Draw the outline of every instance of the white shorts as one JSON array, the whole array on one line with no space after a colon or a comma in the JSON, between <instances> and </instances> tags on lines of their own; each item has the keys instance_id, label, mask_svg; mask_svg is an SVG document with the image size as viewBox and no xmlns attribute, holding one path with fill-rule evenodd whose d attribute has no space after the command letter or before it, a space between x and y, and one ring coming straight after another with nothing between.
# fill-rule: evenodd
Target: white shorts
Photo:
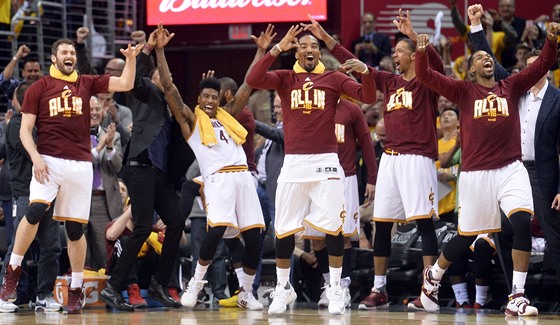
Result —
<instances>
[{"instance_id":1,"label":"white shorts","mask_svg":"<svg viewBox=\"0 0 560 325\"><path fill-rule=\"evenodd\" d=\"M424 156L403 154L399 155L391 155L383 153L380 163L377 179L373 220L389 222L399 222L430 218L437 218L438 210L438 190L436 170L433 159Z\"/></svg>"},{"instance_id":2,"label":"white shorts","mask_svg":"<svg viewBox=\"0 0 560 325\"><path fill-rule=\"evenodd\" d=\"M231 238L236 237L239 233L252 228L265 228L263 216L253 177L247 170L242 172L225 172L212 174L204 179L204 200L206 205L207 219L207 223L209 227L222 226L228 226L223 238Z\"/></svg>"},{"instance_id":3,"label":"white shorts","mask_svg":"<svg viewBox=\"0 0 560 325\"><path fill-rule=\"evenodd\" d=\"M344 178L344 190L345 204L344 206L346 211L343 226L343 233L345 237L350 237L354 238L358 241L359 237L360 221L358 209L359 205L358 184L356 175L352 175ZM325 238L325 233L312 228L305 231L308 238Z\"/></svg>"},{"instance_id":4,"label":"white shorts","mask_svg":"<svg viewBox=\"0 0 560 325\"><path fill-rule=\"evenodd\" d=\"M78 161L58 158L46 155L40 155L47 165L49 172L49 181L41 184L35 179L34 172L30 185L30 195L29 199L30 203L37 202L44 203L50 205L56 197L57 202L54 207L53 216L53 220L64 221L73 221L84 224L88 223L89 218L92 192L93 172L92 163L87 161Z\"/></svg>"},{"instance_id":5,"label":"white shorts","mask_svg":"<svg viewBox=\"0 0 560 325\"><path fill-rule=\"evenodd\" d=\"M459 207L458 232L463 235L473 235L484 233L499 232L501 228L500 207L508 217L518 211L525 211L533 214L533 203L532 192L528 173L519 160L499 169L477 171L461 172L459 179Z\"/></svg>"},{"instance_id":6,"label":"white shorts","mask_svg":"<svg viewBox=\"0 0 560 325\"><path fill-rule=\"evenodd\" d=\"M327 180L295 183L278 183L276 195L276 214L274 227L278 238L283 238L305 229L304 237L313 237L313 234L309 234L308 230L313 229L322 233L333 235L337 235L342 231L343 221L346 217L346 213L344 209L344 195L342 175L341 178L335 178Z\"/></svg>"}]
</instances>

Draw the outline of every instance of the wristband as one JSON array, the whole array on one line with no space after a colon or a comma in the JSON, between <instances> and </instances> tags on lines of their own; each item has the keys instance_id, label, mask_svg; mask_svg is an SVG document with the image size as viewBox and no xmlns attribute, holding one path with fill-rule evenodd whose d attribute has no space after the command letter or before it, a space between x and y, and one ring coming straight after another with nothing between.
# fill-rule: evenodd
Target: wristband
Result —
<instances>
[{"instance_id":1,"label":"wristband","mask_svg":"<svg viewBox=\"0 0 560 325\"><path fill-rule=\"evenodd\" d=\"M364 71L361 72L361 74L364 74L369 71L369 69L366 63Z\"/></svg>"},{"instance_id":2,"label":"wristband","mask_svg":"<svg viewBox=\"0 0 560 325\"><path fill-rule=\"evenodd\" d=\"M149 44L145 44L143 49L149 52L151 52L152 51L154 47L153 46Z\"/></svg>"},{"instance_id":3,"label":"wristband","mask_svg":"<svg viewBox=\"0 0 560 325\"><path fill-rule=\"evenodd\" d=\"M280 44L276 44L275 47L276 48L277 48L279 52L283 52L283 51L279 45Z\"/></svg>"},{"instance_id":4,"label":"wristband","mask_svg":"<svg viewBox=\"0 0 560 325\"><path fill-rule=\"evenodd\" d=\"M17 56L13 56L12 59L12 60L17 61L18 61L18 60Z\"/></svg>"}]
</instances>

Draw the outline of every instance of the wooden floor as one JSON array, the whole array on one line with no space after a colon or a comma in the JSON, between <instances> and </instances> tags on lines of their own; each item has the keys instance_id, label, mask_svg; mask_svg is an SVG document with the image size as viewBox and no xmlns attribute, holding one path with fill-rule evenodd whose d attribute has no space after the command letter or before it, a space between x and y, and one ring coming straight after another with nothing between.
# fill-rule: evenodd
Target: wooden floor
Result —
<instances>
[{"instance_id":1,"label":"wooden floor","mask_svg":"<svg viewBox=\"0 0 560 325\"><path fill-rule=\"evenodd\" d=\"M70 315L62 313L36 313L24 307L17 313L0 314L0 324L67 324L72 325L123 324L144 324L148 325L169 324L193 325L212 324L244 325L263 324L347 325L374 324L417 324L421 325L442 324L560 324L560 316L553 314L542 314L537 318L506 318L500 311L489 311L459 310L452 308L444 308L437 314L421 312L408 312L404 306L393 306L387 311L367 311L357 310L355 305L343 315L330 315L327 310L318 310L314 304L297 304L294 309L289 309L285 314L269 316L266 311L248 311L236 308L210 308L203 306L198 306L194 309L181 309L167 310L163 308L154 308L139 310L130 313L126 312L114 312L103 308L85 309L83 315Z\"/></svg>"}]
</instances>

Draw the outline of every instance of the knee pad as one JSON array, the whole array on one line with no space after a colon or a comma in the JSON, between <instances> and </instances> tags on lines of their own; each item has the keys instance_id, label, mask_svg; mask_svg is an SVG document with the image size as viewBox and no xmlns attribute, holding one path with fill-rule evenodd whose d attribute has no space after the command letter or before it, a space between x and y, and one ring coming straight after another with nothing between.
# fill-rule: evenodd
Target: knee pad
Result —
<instances>
[{"instance_id":1,"label":"knee pad","mask_svg":"<svg viewBox=\"0 0 560 325\"><path fill-rule=\"evenodd\" d=\"M477 236L466 236L458 234L449 241L445 246L442 253L445 258L446 259L451 262L454 262L463 255L472 243L473 243Z\"/></svg>"},{"instance_id":2,"label":"knee pad","mask_svg":"<svg viewBox=\"0 0 560 325\"><path fill-rule=\"evenodd\" d=\"M278 238L276 239L275 248L276 258L281 259L290 259L292 255L293 251L295 247L295 239L294 235L289 235L289 236L282 238Z\"/></svg>"},{"instance_id":3,"label":"knee pad","mask_svg":"<svg viewBox=\"0 0 560 325\"><path fill-rule=\"evenodd\" d=\"M375 233L373 247L374 252L374 256L383 257L389 257L391 252L391 231L393 226L393 222L383 222L375 221Z\"/></svg>"},{"instance_id":4,"label":"knee pad","mask_svg":"<svg viewBox=\"0 0 560 325\"><path fill-rule=\"evenodd\" d=\"M200 250L199 255L199 259L207 261L212 261L216 251L218 245L225 232L227 227L223 226L218 226L216 227L209 227L207 233L206 237L203 241Z\"/></svg>"},{"instance_id":5,"label":"knee pad","mask_svg":"<svg viewBox=\"0 0 560 325\"><path fill-rule=\"evenodd\" d=\"M421 219L415 220L422 239L422 256L438 256L438 246L437 239L435 231L435 226L433 221L430 217L429 219Z\"/></svg>"},{"instance_id":6,"label":"knee pad","mask_svg":"<svg viewBox=\"0 0 560 325\"><path fill-rule=\"evenodd\" d=\"M80 239L83 235L83 225L80 223L73 221L66 221L65 223L65 227L68 237L70 241L76 241Z\"/></svg>"},{"instance_id":7,"label":"knee pad","mask_svg":"<svg viewBox=\"0 0 560 325\"><path fill-rule=\"evenodd\" d=\"M331 256L343 256L344 250L344 237L342 233L339 233L337 236L326 234L325 241L327 247L328 253Z\"/></svg>"},{"instance_id":8,"label":"knee pad","mask_svg":"<svg viewBox=\"0 0 560 325\"><path fill-rule=\"evenodd\" d=\"M261 250L261 246L259 245L260 239L260 228L254 228L243 232L243 236L245 243L245 247L243 259L243 266L244 266L250 269L256 270L258 266Z\"/></svg>"},{"instance_id":9,"label":"knee pad","mask_svg":"<svg viewBox=\"0 0 560 325\"><path fill-rule=\"evenodd\" d=\"M43 203L38 202L34 202L29 205L27 213L25 217L26 217L28 223L32 225L35 225L39 223L43 217L46 211L49 209L50 205Z\"/></svg>"},{"instance_id":10,"label":"knee pad","mask_svg":"<svg viewBox=\"0 0 560 325\"><path fill-rule=\"evenodd\" d=\"M532 247L532 238L531 240L530 226L531 216L528 212L520 211L513 214L509 218L512 226L513 232L513 242L512 247L513 249L528 252L530 252Z\"/></svg>"}]
</instances>

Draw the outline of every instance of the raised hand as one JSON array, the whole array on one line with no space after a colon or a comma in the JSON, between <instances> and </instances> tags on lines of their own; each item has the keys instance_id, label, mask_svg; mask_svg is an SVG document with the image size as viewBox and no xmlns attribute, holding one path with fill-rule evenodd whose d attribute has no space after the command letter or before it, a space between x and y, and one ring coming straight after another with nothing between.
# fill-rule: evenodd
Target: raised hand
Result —
<instances>
[{"instance_id":1,"label":"raised hand","mask_svg":"<svg viewBox=\"0 0 560 325\"><path fill-rule=\"evenodd\" d=\"M156 46L157 48L161 48L165 47L168 43L175 35L174 33L170 33L167 29L164 28L162 23L160 22L158 25L156 35Z\"/></svg>"},{"instance_id":2,"label":"raised hand","mask_svg":"<svg viewBox=\"0 0 560 325\"><path fill-rule=\"evenodd\" d=\"M144 47L144 44L140 44L135 46L133 46L130 44L129 43L126 49L120 49L120 51L126 58L130 58L135 57L141 52Z\"/></svg>"},{"instance_id":3,"label":"raised hand","mask_svg":"<svg viewBox=\"0 0 560 325\"><path fill-rule=\"evenodd\" d=\"M110 123L107 128L107 132L106 134L107 136L106 141L106 145L109 147L113 147L113 144L116 131L116 124L114 123Z\"/></svg>"},{"instance_id":4,"label":"raised hand","mask_svg":"<svg viewBox=\"0 0 560 325\"><path fill-rule=\"evenodd\" d=\"M215 71L213 70L208 70L207 72L202 74L202 78L201 79L203 80L209 78L213 78L215 75Z\"/></svg>"},{"instance_id":5,"label":"raised hand","mask_svg":"<svg viewBox=\"0 0 560 325\"><path fill-rule=\"evenodd\" d=\"M30 49L25 45L21 45L18 49L17 53L16 54L16 58L21 59L27 57L30 53Z\"/></svg>"},{"instance_id":6,"label":"raised hand","mask_svg":"<svg viewBox=\"0 0 560 325\"><path fill-rule=\"evenodd\" d=\"M251 39L256 43L259 48L266 51L277 34L274 30L274 25L270 24L269 23L265 31L261 31L259 37L254 36L256 35L251 35Z\"/></svg>"},{"instance_id":7,"label":"raised hand","mask_svg":"<svg viewBox=\"0 0 560 325\"><path fill-rule=\"evenodd\" d=\"M429 44L429 36L426 34L419 34L417 38L417 48L418 52L422 52L423 53L426 51L427 47Z\"/></svg>"},{"instance_id":8,"label":"raised hand","mask_svg":"<svg viewBox=\"0 0 560 325\"><path fill-rule=\"evenodd\" d=\"M397 17L393 22L394 24L399 30L401 32L407 36L412 40L415 41L417 37L417 33L414 30L411 23L409 10L406 11L406 16L403 15L403 13L402 9L399 9L399 13Z\"/></svg>"},{"instance_id":9,"label":"raised hand","mask_svg":"<svg viewBox=\"0 0 560 325\"><path fill-rule=\"evenodd\" d=\"M131 33L131 40L137 44L145 44L146 42L146 34L145 32L141 30L138 30Z\"/></svg>"},{"instance_id":10,"label":"raised hand","mask_svg":"<svg viewBox=\"0 0 560 325\"><path fill-rule=\"evenodd\" d=\"M299 23L301 24L299 25L305 29L302 30L306 31L310 31L317 39L324 41L327 47L327 48L332 49L336 45L336 41L330 34L326 32L322 26L309 14L308 15L308 16L310 20L310 24Z\"/></svg>"},{"instance_id":11,"label":"raised hand","mask_svg":"<svg viewBox=\"0 0 560 325\"><path fill-rule=\"evenodd\" d=\"M89 28L85 26L81 26L83 27L79 27L76 32L77 43L83 44L84 43L85 43L90 31L89 32Z\"/></svg>"},{"instance_id":12,"label":"raised hand","mask_svg":"<svg viewBox=\"0 0 560 325\"><path fill-rule=\"evenodd\" d=\"M469 20L471 25L475 26L476 25L480 25L481 21L481 17L485 14L482 5L478 4L473 5L469 6L467 11ZM490 17L492 16L488 13Z\"/></svg>"},{"instance_id":13,"label":"raised hand","mask_svg":"<svg viewBox=\"0 0 560 325\"><path fill-rule=\"evenodd\" d=\"M277 44L280 48L280 50L284 51L288 51L294 48L300 47L298 41L296 37L303 31L303 27L301 27L297 25L292 25L289 30L279 43Z\"/></svg>"},{"instance_id":14,"label":"raised hand","mask_svg":"<svg viewBox=\"0 0 560 325\"><path fill-rule=\"evenodd\" d=\"M340 68L342 70L348 74L354 72L356 72L362 74L367 74L369 73L369 69L367 65L361 61L357 59L353 58L355 59L350 59L343 63Z\"/></svg>"},{"instance_id":15,"label":"raised hand","mask_svg":"<svg viewBox=\"0 0 560 325\"><path fill-rule=\"evenodd\" d=\"M551 41L555 41L557 37L556 35L557 35L560 30L560 24L555 22L550 22L547 28L547 38Z\"/></svg>"}]
</instances>

